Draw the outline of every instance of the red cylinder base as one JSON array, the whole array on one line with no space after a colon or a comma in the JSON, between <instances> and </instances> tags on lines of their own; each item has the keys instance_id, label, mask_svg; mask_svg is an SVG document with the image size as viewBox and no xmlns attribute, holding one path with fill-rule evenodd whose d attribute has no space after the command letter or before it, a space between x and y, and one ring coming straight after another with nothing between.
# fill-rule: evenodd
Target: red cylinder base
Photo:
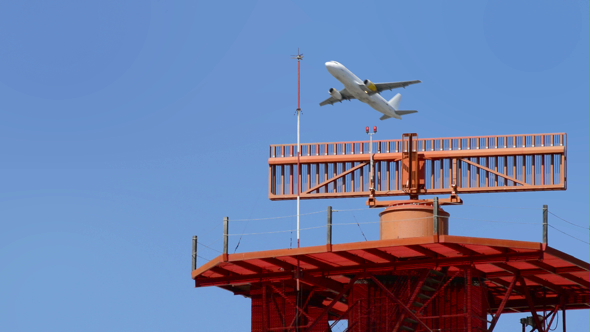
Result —
<instances>
[{"instance_id":1,"label":"red cylinder base","mask_svg":"<svg viewBox=\"0 0 590 332\"><path fill-rule=\"evenodd\" d=\"M381 239L393 239L417 237L430 236L435 235L433 206L431 204L418 203L412 204L396 205L389 207L380 213L381 221ZM438 212L439 220L438 235L448 235L448 225L449 213L439 208Z\"/></svg>"}]
</instances>

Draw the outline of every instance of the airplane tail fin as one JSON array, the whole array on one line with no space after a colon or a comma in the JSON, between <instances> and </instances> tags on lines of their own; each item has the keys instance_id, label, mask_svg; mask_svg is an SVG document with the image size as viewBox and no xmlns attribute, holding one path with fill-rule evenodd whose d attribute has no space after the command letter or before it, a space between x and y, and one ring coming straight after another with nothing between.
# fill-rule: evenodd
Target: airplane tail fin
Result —
<instances>
[{"instance_id":1,"label":"airplane tail fin","mask_svg":"<svg viewBox=\"0 0 590 332\"><path fill-rule=\"evenodd\" d=\"M399 110L399 106L402 98L402 94L398 93L388 102L391 107L394 108L396 114L401 116L419 112L416 110ZM391 116L386 115L380 118L383 120L390 118Z\"/></svg>"},{"instance_id":2,"label":"airplane tail fin","mask_svg":"<svg viewBox=\"0 0 590 332\"><path fill-rule=\"evenodd\" d=\"M392 106L396 111L399 109L399 105L401 101L402 97L403 96L399 93L398 93L388 102L390 106Z\"/></svg>"}]
</instances>

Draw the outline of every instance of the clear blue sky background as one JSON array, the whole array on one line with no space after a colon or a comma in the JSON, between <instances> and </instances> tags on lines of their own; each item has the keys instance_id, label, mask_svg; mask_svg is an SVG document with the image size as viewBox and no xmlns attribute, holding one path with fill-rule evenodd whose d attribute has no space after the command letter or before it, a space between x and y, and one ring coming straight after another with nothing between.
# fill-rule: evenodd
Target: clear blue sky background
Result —
<instances>
[{"instance_id":1,"label":"clear blue sky background","mask_svg":"<svg viewBox=\"0 0 590 332\"><path fill-rule=\"evenodd\" d=\"M551 216L551 225L588 243L589 161L589 6L587 1L202 1L40 1L2 1L0 11L0 331L250 331L249 300L215 288L194 289L190 274L191 237L198 234L208 247L200 247L199 264L218 255L222 243L221 218L248 219L294 215L296 203L268 201L268 145L296 141L296 61L289 57L300 47L305 55L302 65L302 142L365 140L364 126L380 126L375 139L397 139L405 132L417 132L422 137L568 132L568 191L550 192L464 195L466 206L446 208L452 214L450 234L535 241L541 241L541 208L544 203L559 217L584 226L580 229ZM326 61L338 60L362 78L377 82L421 79L423 83L404 90L403 108L421 111L401 120L378 121L380 114L358 101L319 108L330 87L343 88L323 67ZM366 209L335 214L335 222L360 224L334 230L336 242L361 241L378 238L377 220L379 211ZM290 247L292 232L242 237L237 252ZM294 217L269 220L232 223L232 234L294 229ZM550 245L588 262L588 244L551 229ZM303 213L322 211L330 204L336 209L364 209L364 199L304 201ZM589 311L568 312L570 331L588 330ZM302 232L303 246L324 242L324 228ZM504 315L497 331L520 330L519 315ZM325 225L324 212L302 217L303 228ZM232 253L241 237L231 237ZM480 220L507 221L513 223L494 223ZM383 93L389 99L398 91Z\"/></svg>"}]
</instances>

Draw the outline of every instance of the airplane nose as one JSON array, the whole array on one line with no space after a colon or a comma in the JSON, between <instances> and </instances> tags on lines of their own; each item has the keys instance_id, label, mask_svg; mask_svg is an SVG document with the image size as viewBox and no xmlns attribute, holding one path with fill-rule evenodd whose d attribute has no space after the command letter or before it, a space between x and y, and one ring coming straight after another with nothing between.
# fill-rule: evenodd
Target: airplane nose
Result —
<instances>
[{"instance_id":1,"label":"airplane nose","mask_svg":"<svg viewBox=\"0 0 590 332\"><path fill-rule=\"evenodd\" d=\"M326 67L327 68L329 72L333 73L333 71L338 69L338 63L335 61L329 61L325 63Z\"/></svg>"}]
</instances>

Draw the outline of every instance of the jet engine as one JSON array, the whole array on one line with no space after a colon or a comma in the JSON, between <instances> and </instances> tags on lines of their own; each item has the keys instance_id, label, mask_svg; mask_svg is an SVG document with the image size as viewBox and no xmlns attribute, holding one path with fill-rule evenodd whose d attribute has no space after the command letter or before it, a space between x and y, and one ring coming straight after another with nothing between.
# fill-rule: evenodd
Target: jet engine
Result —
<instances>
[{"instance_id":1,"label":"jet engine","mask_svg":"<svg viewBox=\"0 0 590 332\"><path fill-rule=\"evenodd\" d=\"M367 79L364 81L365 87L366 85L368 89L375 92L379 92L377 90L377 86L371 81Z\"/></svg>"},{"instance_id":2,"label":"jet engine","mask_svg":"<svg viewBox=\"0 0 590 332\"><path fill-rule=\"evenodd\" d=\"M334 88L330 88L329 91L329 92L333 98L338 99L336 100L340 100L342 99L342 95L341 94L338 90Z\"/></svg>"}]
</instances>

